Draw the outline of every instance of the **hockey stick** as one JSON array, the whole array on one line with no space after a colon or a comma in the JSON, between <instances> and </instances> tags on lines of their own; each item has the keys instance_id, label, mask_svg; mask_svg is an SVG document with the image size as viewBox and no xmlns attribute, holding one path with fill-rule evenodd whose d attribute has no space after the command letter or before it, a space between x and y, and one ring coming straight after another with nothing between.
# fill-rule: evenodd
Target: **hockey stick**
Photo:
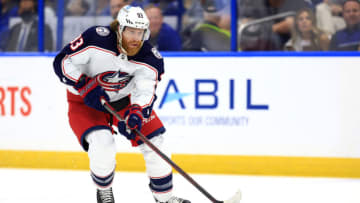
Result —
<instances>
[{"instance_id":1,"label":"hockey stick","mask_svg":"<svg viewBox=\"0 0 360 203\"><path fill-rule=\"evenodd\" d=\"M228 200L222 201L220 201L216 199L208 192L201 186L190 176L174 162L167 156L148 140L139 130L135 129L134 131L140 139L142 141L161 157L161 158L169 164L187 180L195 187L212 202L215 203L239 203L241 198L241 194L240 190L236 192L236 193L233 197ZM120 121L124 121L124 120L112 107L105 99L101 98L101 100L102 104L107 111L108 111Z\"/></svg>"}]
</instances>

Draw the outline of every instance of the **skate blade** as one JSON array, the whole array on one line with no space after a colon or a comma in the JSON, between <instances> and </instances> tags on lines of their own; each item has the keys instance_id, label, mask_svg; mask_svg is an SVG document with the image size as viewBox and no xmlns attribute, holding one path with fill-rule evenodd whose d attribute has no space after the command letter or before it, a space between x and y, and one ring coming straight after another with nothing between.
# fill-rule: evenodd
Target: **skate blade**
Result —
<instances>
[{"instance_id":1,"label":"skate blade","mask_svg":"<svg viewBox=\"0 0 360 203\"><path fill-rule=\"evenodd\" d=\"M230 199L228 200L226 200L222 203L239 203L241 199L241 192L239 189L234 196Z\"/></svg>"}]
</instances>

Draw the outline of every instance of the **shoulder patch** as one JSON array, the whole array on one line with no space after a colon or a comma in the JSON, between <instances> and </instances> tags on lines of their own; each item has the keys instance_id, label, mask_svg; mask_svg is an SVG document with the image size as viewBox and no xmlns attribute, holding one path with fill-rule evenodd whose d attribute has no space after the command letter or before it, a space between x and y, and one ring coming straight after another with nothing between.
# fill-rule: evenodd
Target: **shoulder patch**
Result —
<instances>
[{"instance_id":1,"label":"shoulder patch","mask_svg":"<svg viewBox=\"0 0 360 203\"><path fill-rule=\"evenodd\" d=\"M96 30L97 34L104 37L109 35L110 34L110 30L108 28L104 27L96 27Z\"/></svg>"},{"instance_id":2,"label":"shoulder patch","mask_svg":"<svg viewBox=\"0 0 360 203\"><path fill-rule=\"evenodd\" d=\"M162 59L162 56L158 50L157 50L154 46L151 50L155 57L159 59Z\"/></svg>"}]
</instances>

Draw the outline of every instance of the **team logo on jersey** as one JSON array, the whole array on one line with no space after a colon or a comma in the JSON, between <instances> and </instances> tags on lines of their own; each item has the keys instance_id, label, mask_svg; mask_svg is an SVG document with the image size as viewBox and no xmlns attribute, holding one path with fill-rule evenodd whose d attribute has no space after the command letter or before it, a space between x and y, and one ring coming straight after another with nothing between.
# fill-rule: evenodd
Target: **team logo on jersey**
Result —
<instances>
[{"instance_id":1,"label":"team logo on jersey","mask_svg":"<svg viewBox=\"0 0 360 203\"><path fill-rule=\"evenodd\" d=\"M151 49L151 50L156 58L161 59L162 59L162 56L158 50L154 47L154 48Z\"/></svg>"},{"instance_id":2,"label":"team logo on jersey","mask_svg":"<svg viewBox=\"0 0 360 203\"><path fill-rule=\"evenodd\" d=\"M107 91L118 91L126 87L133 77L127 73L118 71L108 71L110 72L105 72L98 75L97 78L98 81L101 86Z\"/></svg>"},{"instance_id":3,"label":"team logo on jersey","mask_svg":"<svg viewBox=\"0 0 360 203\"><path fill-rule=\"evenodd\" d=\"M97 34L104 37L109 35L110 33L109 29L108 29L105 27L97 27L96 30Z\"/></svg>"}]
</instances>

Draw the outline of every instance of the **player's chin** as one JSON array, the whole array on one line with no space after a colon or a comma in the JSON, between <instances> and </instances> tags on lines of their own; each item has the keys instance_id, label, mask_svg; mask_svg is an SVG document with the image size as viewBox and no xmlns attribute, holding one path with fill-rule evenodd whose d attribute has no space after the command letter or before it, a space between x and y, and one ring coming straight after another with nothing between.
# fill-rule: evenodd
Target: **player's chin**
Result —
<instances>
[{"instance_id":1,"label":"player's chin","mask_svg":"<svg viewBox=\"0 0 360 203\"><path fill-rule=\"evenodd\" d=\"M139 46L131 46L127 47L126 52L127 50L128 55L130 55L131 56L137 54L141 47L141 45L137 45Z\"/></svg>"}]
</instances>

